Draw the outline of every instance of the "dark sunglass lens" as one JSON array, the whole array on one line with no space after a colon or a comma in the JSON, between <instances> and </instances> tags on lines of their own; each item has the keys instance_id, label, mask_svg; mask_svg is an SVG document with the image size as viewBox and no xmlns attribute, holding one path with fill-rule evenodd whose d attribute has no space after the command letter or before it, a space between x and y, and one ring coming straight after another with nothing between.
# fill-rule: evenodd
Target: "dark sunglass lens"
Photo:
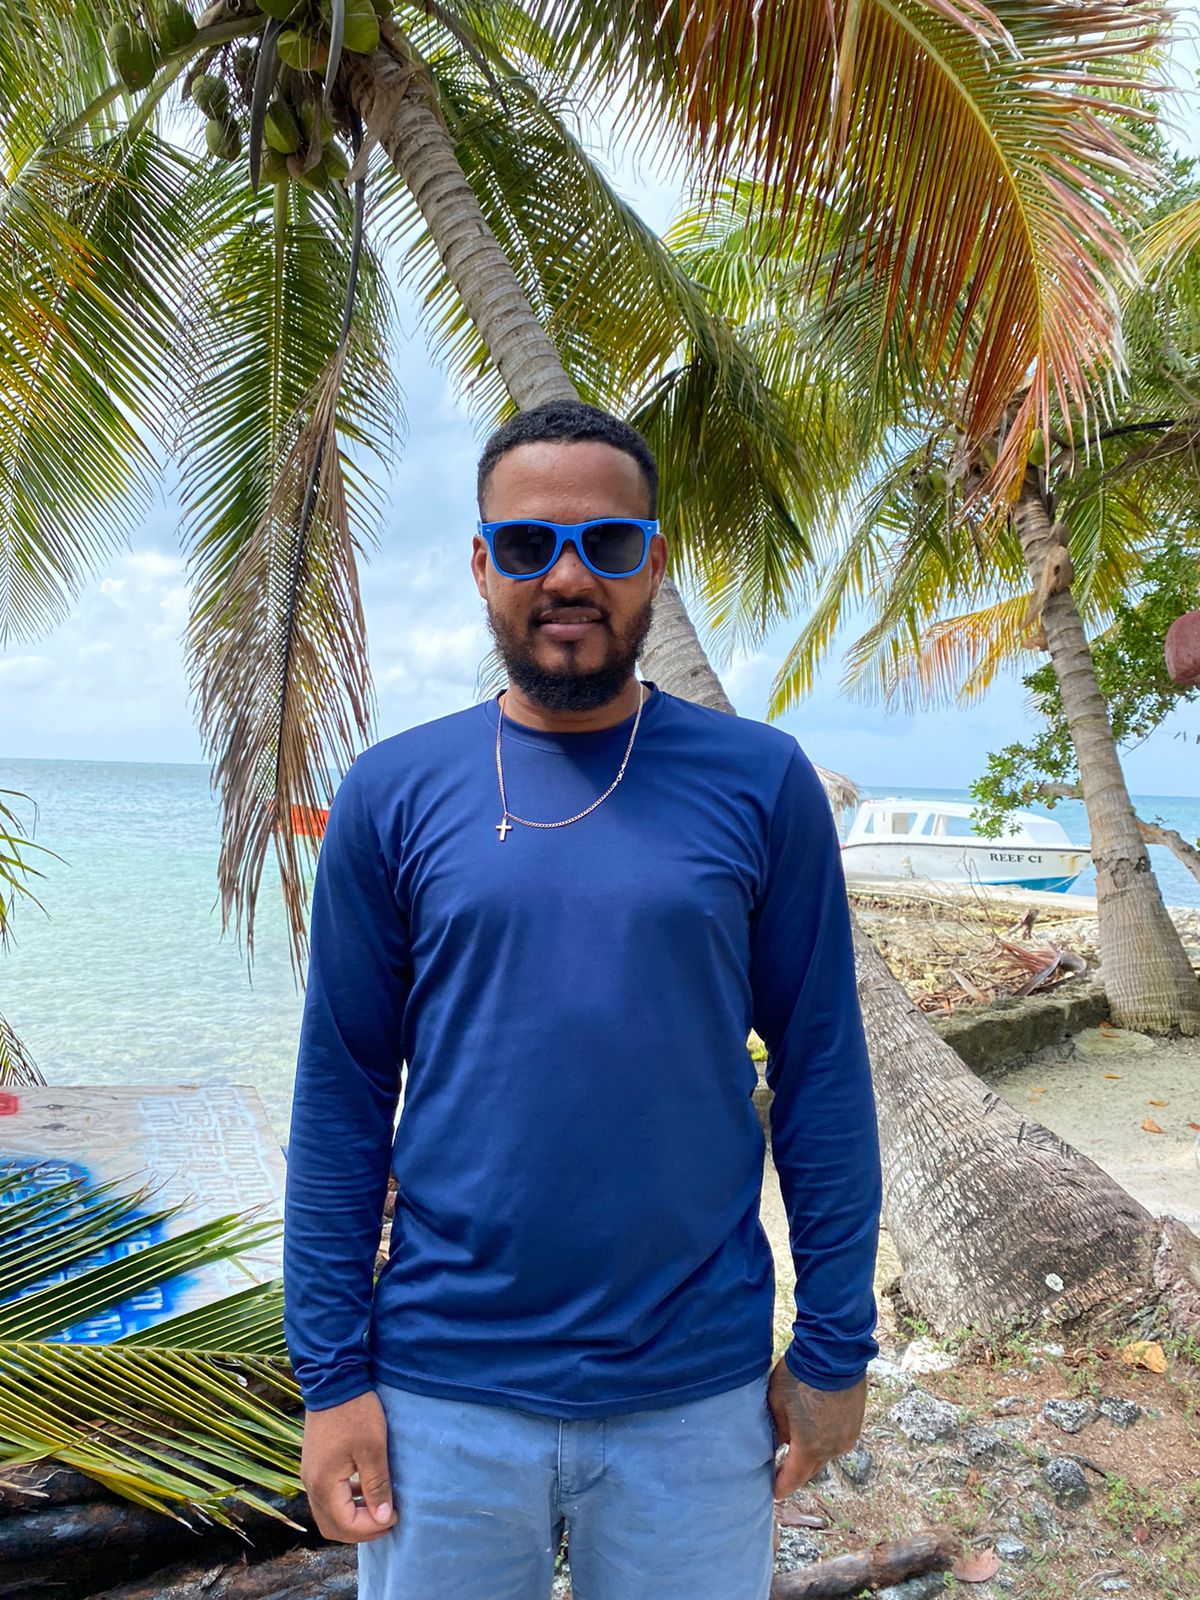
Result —
<instances>
[{"instance_id":1,"label":"dark sunglass lens","mask_svg":"<svg viewBox=\"0 0 1200 1600\"><path fill-rule=\"evenodd\" d=\"M502 573L513 576L529 575L541 571L550 560L554 550L555 536L550 529L535 523L509 522L496 529L493 539L493 556L496 566Z\"/></svg>"},{"instance_id":2,"label":"dark sunglass lens","mask_svg":"<svg viewBox=\"0 0 1200 1600\"><path fill-rule=\"evenodd\" d=\"M583 544L588 560L599 571L616 576L629 574L637 567L642 558L645 541L643 529L634 522L615 520L594 523L583 535Z\"/></svg>"}]
</instances>

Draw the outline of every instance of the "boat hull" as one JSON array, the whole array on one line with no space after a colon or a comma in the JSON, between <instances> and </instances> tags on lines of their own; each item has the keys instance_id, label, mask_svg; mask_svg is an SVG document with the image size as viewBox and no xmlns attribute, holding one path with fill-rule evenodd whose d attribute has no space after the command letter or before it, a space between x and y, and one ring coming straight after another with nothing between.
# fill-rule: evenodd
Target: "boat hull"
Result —
<instances>
[{"instance_id":1,"label":"boat hull","mask_svg":"<svg viewBox=\"0 0 1200 1600\"><path fill-rule=\"evenodd\" d=\"M1014 887L1051 892L1065 892L1090 865L1090 852L1082 847L1028 846L988 840L906 841L854 841L843 846L842 857L846 879L921 880L1000 887Z\"/></svg>"}]
</instances>

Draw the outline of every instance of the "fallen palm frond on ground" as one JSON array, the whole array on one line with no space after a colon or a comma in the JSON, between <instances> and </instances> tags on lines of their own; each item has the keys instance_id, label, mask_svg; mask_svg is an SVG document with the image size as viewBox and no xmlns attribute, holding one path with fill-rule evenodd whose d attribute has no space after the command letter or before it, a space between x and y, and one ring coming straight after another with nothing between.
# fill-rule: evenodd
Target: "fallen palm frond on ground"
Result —
<instances>
[{"instance_id":1,"label":"fallen palm frond on ground","mask_svg":"<svg viewBox=\"0 0 1200 1600\"><path fill-rule=\"evenodd\" d=\"M299 1393L288 1369L282 1341L282 1295L278 1283L260 1285L107 1343L72 1342L68 1331L210 1263L249 1254L277 1235L277 1224L228 1215L168 1237L162 1230L179 1208L148 1209L149 1191L126 1192L73 1177L45 1183L45 1169L0 1169L0 1473L54 1461L92 1478L119 1496L154 1511L232 1527L242 1510L280 1519L279 1501L299 1493Z\"/></svg>"},{"instance_id":2,"label":"fallen palm frond on ground","mask_svg":"<svg viewBox=\"0 0 1200 1600\"><path fill-rule=\"evenodd\" d=\"M947 1015L962 1006L989 1004L999 999L1044 993L1087 972L1092 949L1081 939L1065 900L1062 911L1031 907L1014 925L1014 905L981 895L946 898L914 889L909 895L854 891L853 899L857 915L918 1007L928 1013ZM1034 923L1047 931L1034 940Z\"/></svg>"},{"instance_id":3,"label":"fallen palm frond on ground","mask_svg":"<svg viewBox=\"0 0 1200 1600\"><path fill-rule=\"evenodd\" d=\"M1045 993L1087 970L1087 963L1079 954L1052 944L1020 945L999 937L991 948L948 969L946 978L935 987L914 994L915 1003L926 1012L950 1013L963 1003L988 1004L1005 997L1022 997Z\"/></svg>"}]
</instances>

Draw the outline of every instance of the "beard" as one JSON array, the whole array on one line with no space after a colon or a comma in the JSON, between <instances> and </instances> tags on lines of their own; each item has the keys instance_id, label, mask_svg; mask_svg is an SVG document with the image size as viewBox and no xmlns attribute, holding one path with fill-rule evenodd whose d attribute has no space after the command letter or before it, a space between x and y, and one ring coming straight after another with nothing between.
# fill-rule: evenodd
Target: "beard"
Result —
<instances>
[{"instance_id":1,"label":"beard","mask_svg":"<svg viewBox=\"0 0 1200 1600\"><path fill-rule=\"evenodd\" d=\"M601 666L591 669L546 669L535 658L532 641L538 624L531 620L523 630L514 627L487 605L487 623L511 681L531 701L547 711L584 712L598 709L614 700L628 684L652 623L653 602L648 600L621 635L614 634L607 614L600 623L609 633L609 647Z\"/></svg>"}]
</instances>

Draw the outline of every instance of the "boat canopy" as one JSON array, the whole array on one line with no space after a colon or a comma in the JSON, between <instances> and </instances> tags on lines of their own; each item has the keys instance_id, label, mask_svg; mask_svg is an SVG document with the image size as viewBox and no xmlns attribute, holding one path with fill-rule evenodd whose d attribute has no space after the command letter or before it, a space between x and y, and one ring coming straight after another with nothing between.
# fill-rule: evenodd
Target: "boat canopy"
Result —
<instances>
[{"instance_id":1,"label":"boat canopy","mask_svg":"<svg viewBox=\"0 0 1200 1600\"><path fill-rule=\"evenodd\" d=\"M961 802L891 798L864 801L855 816L847 841L913 839L934 841L957 839L981 839L973 822L973 805ZM1057 820L1034 813L1021 811L1012 813L1006 828L999 837L1005 841L1044 845L1070 845L1069 837Z\"/></svg>"}]
</instances>

